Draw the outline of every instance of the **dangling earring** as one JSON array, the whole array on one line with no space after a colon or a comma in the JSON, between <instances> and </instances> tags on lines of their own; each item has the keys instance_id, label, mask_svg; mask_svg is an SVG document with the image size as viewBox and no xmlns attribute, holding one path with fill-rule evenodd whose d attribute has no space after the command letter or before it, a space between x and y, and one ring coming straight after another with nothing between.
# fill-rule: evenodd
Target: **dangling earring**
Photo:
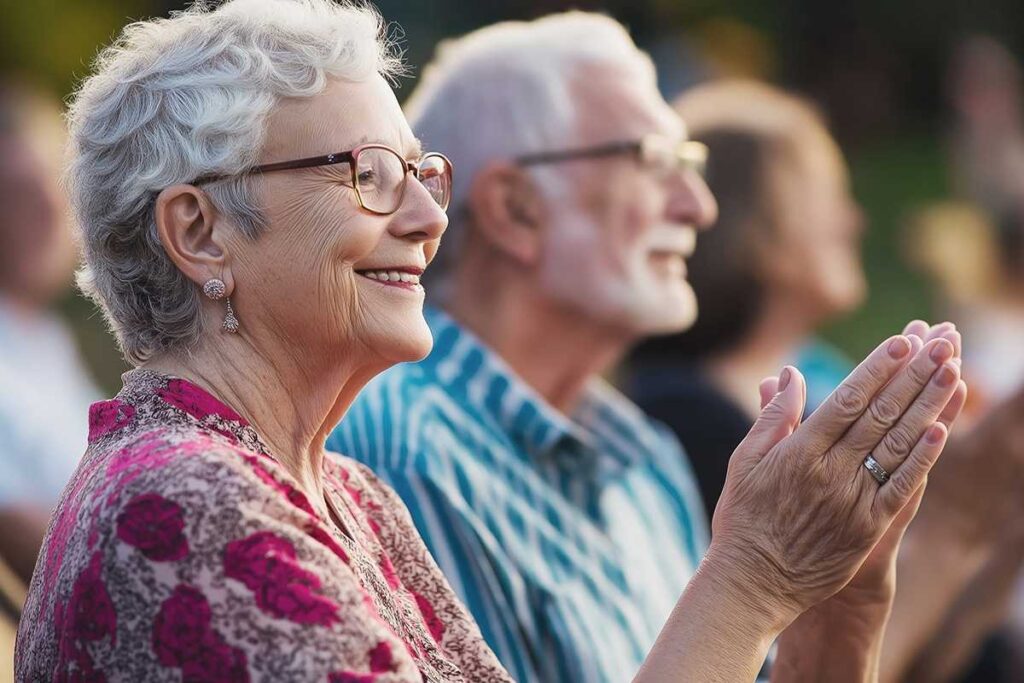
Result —
<instances>
[{"instance_id":1,"label":"dangling earring","mask_svg":"<svg viewBox=\"0 0 1024 683\"><path fill-rule=\"evenodd\" d=\"M226 285L220 278L212 278L205 283L203 287L203 291L206 296L213 300L218 300L225 298L226 290ZM222 324L222 328L229 333L236 333L239 328L239 322L235 315L231 304L230 297L227 297L226 302L227 308L227 312Z\"/></svg>"}]
</instances>

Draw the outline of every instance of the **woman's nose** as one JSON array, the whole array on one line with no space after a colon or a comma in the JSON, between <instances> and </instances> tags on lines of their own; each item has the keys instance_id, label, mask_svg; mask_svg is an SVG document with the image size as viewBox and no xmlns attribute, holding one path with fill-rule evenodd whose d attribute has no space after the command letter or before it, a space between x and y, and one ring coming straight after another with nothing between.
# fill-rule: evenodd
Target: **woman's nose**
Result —
<instances>
[{"instance_id":1,"label":"woman's nose","mask_svg":"<svg viewBox=\"0 0 1024 683\"><path fill-rule=\"evenodd\" d=\"M448 217L427 189L415 177L410 177L403 202L393 218L390 228L395 236L418 241L427 241L439 239L448 226Z\"/></svg>"}]
</instances>

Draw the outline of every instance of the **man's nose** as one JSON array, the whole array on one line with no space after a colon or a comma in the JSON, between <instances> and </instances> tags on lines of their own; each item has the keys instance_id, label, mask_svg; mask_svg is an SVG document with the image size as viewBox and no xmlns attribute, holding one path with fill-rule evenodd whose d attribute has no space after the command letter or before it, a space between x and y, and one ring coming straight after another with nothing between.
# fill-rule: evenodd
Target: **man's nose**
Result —
<instances>
[{"instance_id":1,"label":"man's nose","mask_svg":"<svg viewBox=\"0 0 1024 683\"><path fill-rule=\"evenodd\" d=\"M674 177L671 183L671 194L667 208L668 218L674 222L685 224L700 230L708 229L716 221L718 214L718 208L717 203L709 187L701 175L692 170L687 170Z\"/></svg>"}]
</instances>

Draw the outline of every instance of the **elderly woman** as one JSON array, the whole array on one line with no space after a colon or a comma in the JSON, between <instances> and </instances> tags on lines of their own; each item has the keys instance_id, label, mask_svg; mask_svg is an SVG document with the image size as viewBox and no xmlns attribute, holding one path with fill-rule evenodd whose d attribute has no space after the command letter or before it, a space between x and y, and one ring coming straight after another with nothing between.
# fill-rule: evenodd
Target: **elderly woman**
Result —
<instances>
[{"instance_id":1,"label":"elderly woman","mask_svg":"<svg viewBox=\"0 0 1024 683\"><path fill-rule=\"evenodd\" d=\"M367 381L389 365L422 357L431 347L418 278L433 256L444 228L452 170L444 157L420 150L385 79L400 68L373 12L320 0L234 0L211 12L199 7L166 20L132 25L100 62L72 105L70 187L86 253L80 284L102 307L133 369L118 396L91 408L89 447L55 514L31 586L15 657L18 680L241 681L498 681L509 680L423 546L400 500L368 471L323 449L326 436ZM798 429L805 384L792 368L763 386L766 410L737 454L705 565L684 594L638 680L750 680L774 636L814 605L816 633L847 635L833 652L845 675L868 676L891 596L891 559L958 407L953 346L941 339L925 347L901 335L885 342L853 373L831 402ZM900 409L881 424L869 401Z\"/></svg>"}]
</instances>

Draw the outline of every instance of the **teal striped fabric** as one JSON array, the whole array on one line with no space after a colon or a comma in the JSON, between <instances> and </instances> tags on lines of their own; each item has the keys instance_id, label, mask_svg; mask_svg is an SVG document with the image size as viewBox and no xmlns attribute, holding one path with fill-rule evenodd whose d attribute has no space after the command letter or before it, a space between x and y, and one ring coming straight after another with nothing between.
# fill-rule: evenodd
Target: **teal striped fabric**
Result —
<instances>
[{"instance_id":1,"label":"teal striped fabric","mask_svg":"<svg viewBox=\"0 0 1024 683\"><path fill-rule=\"evenodd\" d=\"M624 682L632 679L707 547L707 525L691 471L676 439L603 381L593 382L571 419L553 409L496 355L444 313L426 311L435 339L434 352L423 362L398 366L378 377L363 392L328 441L328 447L364 462L400 494L439 565L477 620L488 642L517 681Z\"/></svg>"}]
</instances>

